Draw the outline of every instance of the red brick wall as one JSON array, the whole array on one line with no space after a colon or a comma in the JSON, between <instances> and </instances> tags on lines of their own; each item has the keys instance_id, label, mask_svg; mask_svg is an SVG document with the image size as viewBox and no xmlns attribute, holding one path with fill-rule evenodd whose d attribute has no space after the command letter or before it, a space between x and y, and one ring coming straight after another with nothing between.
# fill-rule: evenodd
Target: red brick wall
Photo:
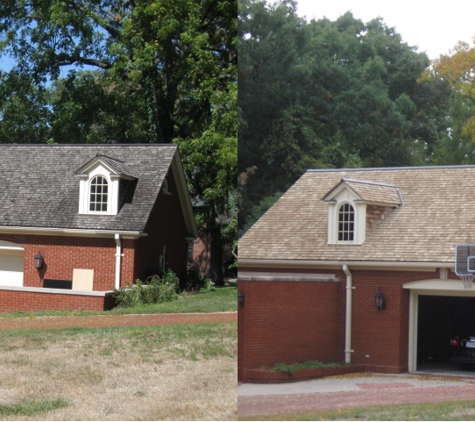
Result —
<instances>
[{"instance_id":1,"label":"red brick wall","mask_svg":"<svg viewBox=\"0 0 475 422\"><path fill-rule=\"evenodd\" d=\"M24 287L43 287L43 279L72 280L73 268L94 269L94 282L93 289L97 291L105 291L110 290L114 287L115 279L115 262L116 244L114 238L103 238L28 235L1 235L0 239L16 243L24 247ZM126 281L132 280L134 256L133 241L123 240L122 273L121 284L125 285ZM33 256L40 251L44 258L44 267L39 271L35 268Z\"/></svg>"},{"instance_id":2,"label":"red brick wall","mask_svg":"<svg viewBox=\"0 0 475 422\"><path fill-rule=\"evenodd\" d=\"M166 248L166 268L172 270L181 278L186 277L187 259L187 250L188 246L186 241L187 231L185 222L181 207L174 178L170 172L168 177L170 194L165 194L161 192L158 197L145 230L148 235L137 240L136 265L135 278L144 279L148 276L159 272L159 258L163 251L164 245Z\"/></svg>"},{"instance_id":3,"label":"red brick wall","mask_svg":"<svg viewBox=\"0 0 475 422\"><path fill-rule=\"evenodd\" d=\"M332 272L341 279L340 283L240 281L237 288L245 294L245 305L239 308L239 377L243 376L243 369L253 369L263 366L270 366L281 361L289 363L314 359L325 361L344 361L346 275L341 271ZM437 272L382 271L359 271L350 269L353 278L352 323L352 362L365 365L368 370L391 373L407 372L408 366L409 292L401 287L403 283L420 280L438 278ZM375 308L374 295L380 288L386 298L386 309L380 312Z\"/></svg>"},{"instance_id":4,"label":"red brick wall","mask_svg":"<svg viewBox=\"0 0 475 422\"><path fill-rule=\"evenodd\" d=\"M243 370L275 365L280 362L290 363L311 360L319 360L324 362L341 361L343 357L340 332L342 313L340 296L341 282L290 282L240 281L237 289L244 294L244 305L239 307L238 312L239 329L238 336L238 364L241 380Z\"/></svg>"},{"instance_id":5,"label":"red brick wall","mask_svg":"<svg viewBox=\"0 0 475 422\"><path fill-rule=\"evenodd\" d=\"M112 297L99 297L59 294L53 294L19 291L0 290L0 313L8 313L21 311L30 312L49 310L77 310L100 311L112 308Z\"/></svg>"},{"instance_id":6,"label":"red brick wall","mask_svg":"<svg viewBox=\"0 0 475 422\"><path fill-rule=\"evenodd\" d=\"M194 257L194 261L193 263L195 267L199 269L200 273L205 274L209 274L211 255L211 248L209 236L205 236L207 237L196 239L194 242L194 248L193 253Z\"/></svg>"}]
</instances>

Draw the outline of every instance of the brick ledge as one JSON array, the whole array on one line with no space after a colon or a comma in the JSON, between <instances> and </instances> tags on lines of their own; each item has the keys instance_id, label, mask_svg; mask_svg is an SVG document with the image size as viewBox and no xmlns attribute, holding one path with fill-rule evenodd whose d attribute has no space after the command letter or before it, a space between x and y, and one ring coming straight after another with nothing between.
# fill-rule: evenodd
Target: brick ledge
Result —
<instances>
[{"instance_id":1,"label":"brick ledge","mask_svg":"<svg viewBox=\"0 0 475 422\"><path fill-rule=\"evenodd\" d=\"M274 371L263 369L250 369L244 370L244 376L241 382L256 383L261 383L265 384L272 383L279 383L294 382L321 378L330 376L351 374L354 373L365 372L366 368L365 365L345 365L345 366L325 368L301 370L295 371L294 375L286 374L288 373Z\"/></svg>"},{"instance_id":2,"label":"brick ledge","mask_svg":"<svg viewBox=\"0 0 475 422\"><path fill-rule=\"evenodd\" d=\"M47 294L58 294L67 295L84 296L105 297L112 296L114 292L112 291L86 291L63 289L46 288L38 287L27 287L5 286L0 286L0 290L24 292L38 293Z\"/></svg>"}]
</instances>

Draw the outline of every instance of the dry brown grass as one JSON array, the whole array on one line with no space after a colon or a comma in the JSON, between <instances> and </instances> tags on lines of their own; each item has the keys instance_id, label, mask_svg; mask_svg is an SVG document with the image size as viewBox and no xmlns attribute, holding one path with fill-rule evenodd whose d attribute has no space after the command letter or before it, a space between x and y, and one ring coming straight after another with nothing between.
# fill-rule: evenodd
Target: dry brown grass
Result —
<instances>
[{"instance_id":1,"label":"dry brown grass","mask_svg":"<svg viewBox=\"0 0 475 422\"><path fill-rule=\"evenodd\" d=\"M4 418L11 420L231 420L237 419L236 354L236 324L231 323L175 326L68 330L2 333L0 340L0 404L14 404L29 400L43 400L61 397L69 401L69 406L31 417L21 415Z\"/></svg>"}]
</instances>

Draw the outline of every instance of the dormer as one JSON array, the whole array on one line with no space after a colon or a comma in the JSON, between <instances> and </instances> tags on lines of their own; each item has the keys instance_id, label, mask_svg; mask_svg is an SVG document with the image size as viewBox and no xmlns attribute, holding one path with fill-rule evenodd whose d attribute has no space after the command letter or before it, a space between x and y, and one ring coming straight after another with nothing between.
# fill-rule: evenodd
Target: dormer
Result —
<instances>
[{"instance_id":1,"label":"dormer","mask_svg":"<svg viewBox=\"0 0 475 422\"><path fill-rule=\"evenodd\" d=\"M80 181L79 198L79 214L102 215L117 215L123 202L126 198L131 184L135 184L137 178L126 163L112 158L101 155L97 155L75 172Z\"/></svg>"},{"instance_id":2,"label":"dormer","mask_svg":"<svg viewBox=\"0 0 475 422\"><path fill-rule=\"evenodd\" d=\"M375 227L378 221L382 219L393 209L403 205L403 200L399 188L389 184L343 178L339 183L326 194L323 200L328 203L328 244L360 245L364 243L368 231Z\"/></svg>"}]
</instances>

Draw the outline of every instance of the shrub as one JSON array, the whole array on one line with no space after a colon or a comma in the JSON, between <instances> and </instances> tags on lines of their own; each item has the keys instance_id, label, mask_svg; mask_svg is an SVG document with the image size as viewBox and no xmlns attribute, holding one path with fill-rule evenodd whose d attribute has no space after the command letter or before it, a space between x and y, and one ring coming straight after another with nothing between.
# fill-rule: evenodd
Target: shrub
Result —
<instances>
[{"instance_id":1,"label":"shrub","mask_svg":"<svg viewBox=\"0 0 475 422\"><path fill-rule=\"evenodd\" d=\"M127 284L125 287L118 289L114 289L114 295L115 305L121 307L132 307L140 304L168 302L177 299L177 292L179 285L179 279L173 271L170 270L161 277L157 275L150 276L143 282L137 279L134 285Z\"/></svg>"},{"instance_id":2,"label":"shrub","mask_svg":"<svg viewBox=\"0 0 475 422\"><path fill-rule=\"evenodd\" d=\"M186 285L185 290L189 292L194 291L192 292L198 291L202 288L206 288L209 287L210 280L205 277L201 275L198 268L194 266L188 266L187 270Z\"/></svg>"}]
</instances>

